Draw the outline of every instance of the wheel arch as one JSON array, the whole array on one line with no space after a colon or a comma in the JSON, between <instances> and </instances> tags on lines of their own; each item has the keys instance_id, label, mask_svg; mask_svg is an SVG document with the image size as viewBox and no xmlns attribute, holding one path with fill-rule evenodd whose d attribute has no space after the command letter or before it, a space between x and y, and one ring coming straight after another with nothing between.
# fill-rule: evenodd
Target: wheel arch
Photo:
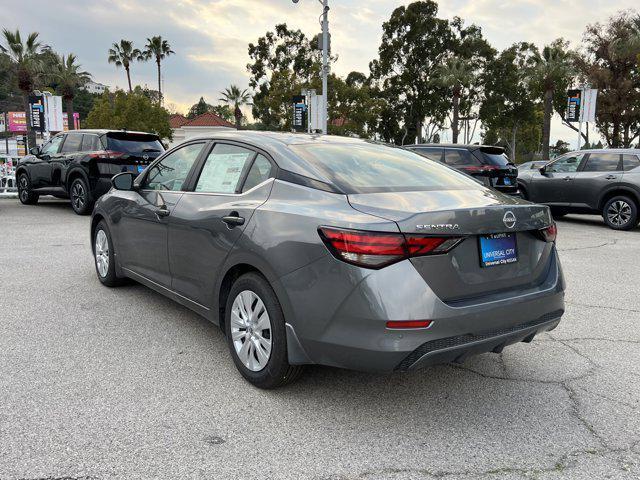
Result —
<instances>
[{"instance_id":1,"label":"wheel arch","mask_svg":"<svg viewBox=\"0 0 640 480\"><path fill-rule=\"evenodd\" d=\"M24 166L19 166L16 170L15 177L16 175L16 180L22 173L26 174L30 181L31 179L30 174L27 168L23 165Z\"/></svg>"},{"instance_id":2,"label":"wheel arch","mask_svg":"<svg viewBox=\"0 0 640 480\"><path fill-rule=\"evenodd\" d=\"M640 209L640 194L633 189L629 187L623 186L615 186L606 190L600 197L598 204L598 209L601 213L605 205L611 198L621 195L628 196L636 203L636 207Z\"/></svg>"},{"instance_id":3,"label":"wheel arch","mask_svg":"<svg viewBox=\"0 0 640 480\"><path fill-rule=\"evenodd\" d=\"M67 172L66 181L65 183L67 192L70 192L71 184L76 178L80 177L84 179L86 183L89 190L88 194L91 194L91 185L90 187L88 176L84 170L80 167L76 167L71 169L71 170Z\"/></svg>"}]
</instances>

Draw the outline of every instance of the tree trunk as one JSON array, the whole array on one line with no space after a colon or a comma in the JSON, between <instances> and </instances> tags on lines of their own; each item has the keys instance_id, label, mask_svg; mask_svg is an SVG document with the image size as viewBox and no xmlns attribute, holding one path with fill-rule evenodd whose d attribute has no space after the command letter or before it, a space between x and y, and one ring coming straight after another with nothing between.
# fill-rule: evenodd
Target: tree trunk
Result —
<instances>
[{"instance_id":1,"label":"tree trunk","mask_svg":"<svg viewBox=\"0 0 640 480\"><path fill-rule=\"evenodd\" d=\"M132 87L130 73L130 69L127 65L127 67L125 67L127 77L129 92L130 94L132 91Z\"/></svg>"},{"instance_id":2,"label":"tree trunk","mask_svg":"<svg viewBox=\"0 0 640 480\"><path fill-rule=\"evenodd\" d=\"M29 92L23 91L23 99L25 114L26 125L27 133L26 131L27 141L27 145L26 147L28 155L28 149L36 146L36 132L32 129L31 124L31 111L29 103Z\"/></svg>"},{"instance_id":3,"label":"tree trunk","mask_svg":"<svg viewBox=\"0 0 640 480\"><path fill-rule=\"evenodd\" d=\"M459 129L459 115L460 95L458 91L454 89L453 96L453 109L452 132L452 143L456 144L458 143Z\"/></svg>"},{"instance_id":4,"label":"tree trunk","mask_svg":"<svg viewBox=\"0 0 640 480\"><path fill-rule=\"evenodd\" d=\"M550 138L551 120L553 112L553 89L546 89L544 97L544 110L542 134L542 160L549 160L550 146Z\"/></svg>"},{"instance_id":5,"label":"tree trunk","mask_svg":"<svg viewBox=\"0 0 640 480\"><path fill-rule=\"evenodd\" d=\"M71 132L71 130L75 130L74 114L73 103L73 98L67 98L66 101L66 106L68 122L68 128Z\"/></svg>"},{"instance_id":6,"label":"tree trunk","mask_svg":"<svg viewBox=\"0 0 640 480\"><path fill-rule=\"evenodd\" d=\"M516 137L518 128L517 125L514 125L512 131L511 153L511 159L510 157L511 162L515 164L516 162Z\"/></svg>"},{"instance_id":7,"label":"tree trunk","mask_svg":"<svg viewBox=\"0 0 640 480\"><path fill-rule=\"evenodd\" d=\"M162 100L161 81L161 65L159 57L156 61L157 65L158 75L158 89L159 101L159 105L162 105Z\"/></svg>"},{"instance_id":8,"label":"tree trunk","mask_svg":"<svg viewBox=\"0 0 640 480\"><path fill-rule=\"evenodd\" d=\"M234 113L236 124L236 129L240 131L241 125L242 113L240 107L236 104L235 108Z\"/></svg>"},{"instance_id":9,"label":"tree trunk","mask_svg":"<svg viewBox=\"0 0 640 480\"><path fill-rule=\"evenodd\" d=\"M612 148L619 148L620 144L620 128L619 123L615 122L613 123L612 136L611 141L609 146Z\"/></svg>"},{"instance_id":10,"label":"tree trunk","mask_svg":"<svg viewBox=\"0 0 640 480\"><path fill-rule=\"evenodd\" d=\"M419 118L416 123L416 144L418 144L422 143L422 122Z\"/></svg>"}]
</instances>

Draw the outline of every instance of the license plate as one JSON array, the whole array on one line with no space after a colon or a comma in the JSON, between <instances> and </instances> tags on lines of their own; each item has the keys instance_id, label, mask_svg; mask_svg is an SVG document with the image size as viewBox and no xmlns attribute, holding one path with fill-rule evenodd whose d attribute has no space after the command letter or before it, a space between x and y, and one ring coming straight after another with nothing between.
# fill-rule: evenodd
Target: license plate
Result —
<instances>
[{"instance_id":1,"label":"license plate","mask_svg":"<svg viewBox=\"0 0 640 480\"><path fill-rule=\"evenodd\" d=\"M504 185L511 185L512 183L510 178L506 177L504 179Z\"/></svg>"},{"instance_id":2,"label":"license plate","mask_svg":"<svg viewBox=\"0 0 640 480\"><path fill-rule=\"evenodd\" d=\"M483 235L479 237L481 266L484 267L489 267L509 264L517 262L517 256L516 233L499 233L497 234Z\"/></svg>"}]
</instances>

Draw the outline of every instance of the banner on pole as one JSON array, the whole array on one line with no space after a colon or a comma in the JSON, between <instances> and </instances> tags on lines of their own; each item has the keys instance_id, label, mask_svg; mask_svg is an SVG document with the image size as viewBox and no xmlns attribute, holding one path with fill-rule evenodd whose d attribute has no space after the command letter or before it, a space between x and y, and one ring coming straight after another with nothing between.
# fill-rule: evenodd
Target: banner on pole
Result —
<instances>
[{"instance_id":1,"label":"banner on pole","mask_svg":"<svg viewBox=\"0 0 640 480\"><path fill-rule=\"evenodd\" d=\"M578 89L572 89L567 92L568 101L565 119L568 122L573 123L581 121L582 99L582 90Z\"/></svg>"},{"instance_id":2,"label":"banner on pole","mask_svg":"<svg viewBox=\"0 0 640 480\"><path fill-rule=\"evenodd\" d=\"M25 112L8 112L7 117L8 123L7 127L9 132L27 132L26 117Z\"/></svg>"},{"instance_id":3,"label":"banner on pole","mask_svg":"<svg viewBox=\"0 0 640 480\"><path fill-rule=\"evenodd\" d=\"M60 132L64 130L64 124L63 119L64 115L62 109L62 96L45 95L44 97L45 101L45 109L47 121L47 131L52 132Z\"/></svg>"},{"instance_id":4,"label":"banner on pole","mask_svg":"<svg viewBox=\"0 0 640 480\"><path fill-rule=\"evenodd\" d=\"M292 98L293 108L293 113L292 130L299 132L303 132L307 130L307 113L306 96L302 95L297 95Z\"/></svg>"},{"instance_id":5,"label":"banner on pole","mask_svg":"<svg viewBox=\"0 0 640 480\"><path fill-rule=\"evenodd\" d=\"M29 105L31 121L31 127L34 131L39 132L44 132L46 128L45 123L45 105L44 100L42 96L35 95L31 95L29 98Z\"/></svg>"},{"instance_id":6,"label":"banner on pole","mask_svg":"<svg viewBox=\"0 0 640 480\"><path fill-rule=\"evenodd\" d=\"M582 89L582 95L581 116L580 120L583 122L595 122L596 114L596 108L598 89Z\"/></svg>"}]
</instances>

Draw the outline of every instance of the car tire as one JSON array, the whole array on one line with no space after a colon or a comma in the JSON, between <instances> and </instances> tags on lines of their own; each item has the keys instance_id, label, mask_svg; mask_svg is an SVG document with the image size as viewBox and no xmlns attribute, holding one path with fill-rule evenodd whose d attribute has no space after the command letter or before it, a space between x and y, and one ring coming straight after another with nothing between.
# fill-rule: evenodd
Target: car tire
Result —
<instances>
[{"instance_id":1,"label":"car tire","mask_svg":"<svg viewBox=\"0 0 640 480\"><path fill-rule=\"evenodd\" d=\"M72 180L69 190L69 195L74 212L79 215L87 215L91 213L93 206L93 200L86 181L81 176Z\"/></svg>"},{"instance_id":2,"label":"car tire","mask_svg":"<svg viewBox=\"0 0 640 480\"><path fill-rule=\"evenodd\" d=\"M615 230L630 230L634 228L638 225L638 206L634 200L628 196L620 195L612 198L607 201L603 208L602 215L606 225Z\"/></svg>"},{"instance_id":3,"label":"car tire","mask_svg":"<svg viewBox=\"0 0 640 480\"><path fill-rule=\"evenodd\" d=\"M18 179L18 193L19 199L22 204L29 205L35 205L38 201L39 195L35 193L31 190L31 183L29 178L26 173L22 173Z\"/></svg>"},{"instance_id":4,"label":"car tire","mask_svg":"<svg viewBox=\"0 0 640 480\"><path fill-rule=\"evenodd\" d=\"M285 322L284 315L274 291L265 278L256 273L249 273L239 277L232 286L226 303L225 314L225 331L229 349L235 365L245 379L258 388L269 389L280 387L295 381L303 371L303 366L292 366L288 362Z\"/></svg>"},{"instance_id":5,"label":"car tire","mask_svg":"<svg viewBox=\"0 0 640 480\"><path fill-rule=\"evenodd\" d=\"M110 287L120 286L125 280L120 278L116 275L114 249L112 239L106 222L103 220L99 222L94 231L92 242L94 261L98 278L103 285Z\"/></svg>"}]
</instances>

